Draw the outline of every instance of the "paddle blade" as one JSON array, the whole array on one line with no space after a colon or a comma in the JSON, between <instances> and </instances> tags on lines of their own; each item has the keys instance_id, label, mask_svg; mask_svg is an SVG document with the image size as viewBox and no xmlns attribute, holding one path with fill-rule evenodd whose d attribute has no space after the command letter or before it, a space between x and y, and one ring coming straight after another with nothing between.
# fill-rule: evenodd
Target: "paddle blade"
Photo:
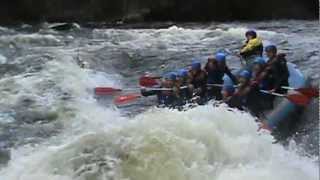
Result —
<instances>
[{"instance_id":1,"label":"paddle blade","mask_svg":"<svg viewBox=\"0 0 320 180\"><path fill-rule=\"evenodd\" d=\"M112 95L117 92L119 92L122 90L120 89L109 87L96 87L94 90L96 95Z\"/></svg>"},{"instance_id":2,"label":"paddle blade","mask_svg":"<svg viewBox=\"0 0 320 180\"><path fill-rule=\"evenodd\" d=\"M313 88L300 88L295 91L299 92L304 95L310 98L317 97L319 97L319 89Z\"/></svg>"},{"instance_id":3,"label":"paddle blade","mask_svg":"<svg viewBox=\"0 0 320 180\"><path fill-rule=\"evenodd\" d=\"M142 96L138 94L128 94L130 95L119 96L114 99L114 103L117 105L122 105L130 103L136 100Z\"/></svg>"},{"instance_id":4,"label":"paddle blade","mask_svg":"<svg viewBox=\"0 0 320 180\"><path fill-rule=\"evenodd\" d=\"M309 104L310 100L310 98L302 94L298 93L293 93L295 94L290 94L286 96L287 99L293 103L297 105L303 106L307 106Z\"/></svg>"},{"instance_id":5,"label":"paddle blade","mask_svg":"<svg viewBox=\"0 0 320 180\"><path fill-rule=\"evenodd\" d=\"M259 125L258 131L262 130L266 130L270 132L272 132L272 128L269 126L267 122L261 122Z\"/></svg>"},{"instance_id":6,"label":"paddle blade","mask_svg":"<svg viewBox=\"0 0 320 180\"><path fill-rule=\"evenodd\" d=\"M152 77L144 76L140 78L139 81L140 86L147 87L152 87L158 85L159 85L158 80L157 81L158 77Z\"/></svg>"}]
</instances>

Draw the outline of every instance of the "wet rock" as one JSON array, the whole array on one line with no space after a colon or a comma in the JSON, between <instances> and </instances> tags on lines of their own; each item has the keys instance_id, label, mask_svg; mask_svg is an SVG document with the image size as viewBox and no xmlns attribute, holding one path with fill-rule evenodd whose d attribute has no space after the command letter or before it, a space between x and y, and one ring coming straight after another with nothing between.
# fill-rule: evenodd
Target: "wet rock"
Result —
<instances>
[{"instance_id":1,"label":"wet rock","mask_svg":"<svg viewBox=\"0 0 320 180\"><path fill-rule=\"evenodd\" d=\"M72 23L55 23L57 24L50 25L49 28L57 31L66 31L78 28L78 26L76 24Z\"/></svg>"}]
</instances>

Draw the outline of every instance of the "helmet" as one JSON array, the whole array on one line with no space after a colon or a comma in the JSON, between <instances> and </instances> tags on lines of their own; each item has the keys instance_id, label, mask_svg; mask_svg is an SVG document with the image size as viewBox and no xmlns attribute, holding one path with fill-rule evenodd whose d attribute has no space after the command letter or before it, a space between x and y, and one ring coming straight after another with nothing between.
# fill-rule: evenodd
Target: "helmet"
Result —
<instances>
[{"instance_id":1,"label":"helmet","mask_svg":"<svg viewBox=\"0 0 320 180\"><path fill-rule=\"evenodd\" d=\"M222 89L222 91L225 91L229 93L229 94L233 94L235 91L235 87L232 85L224 85Z\"/></svg>"},{"instance_id":2,"label":"helmet","mask_svg":"<svg viewBox=\"0 0 320 180\"><path fill-rule=\"evenodd\" d=\"M218 62L224 62L226 59L226 55L223 53L217 53L215 57Z\"/></svg>"},{"instance_id":3,"label":"helmet","mask_svg":"<svg viewBox=\"0 0 320 180\"><path fill-rule=\"evenodd\" d=\"M188 75L188 70L184 69L180 69L177 71L177 75L180 77L187 77Z\"/></svg>"},{"instance_id":4,"label":"helmet","mask_svg":"<svg viewBox=\"0 0 320 180\"><path fill-rule=\"evenodd\" d=\"M276 53L277 51L277 47L274 45L270 45L266 47L265 50L267 52L271 52L269 51Z\"/></svg>"},{"instance_id":5,"label":"helmet","mask_svg":"<svg viewBox=\"0 0 320 180\"><path fill-rule=\"evenodd\" d=\"M164 78L168 80L175 81L177 78L177 74L173 72L172 72L165 74Z\"/></svg>"},{"instance_id":6,"label":"helmet","mask_svg":"<svg viewBox=\"0 0 320 180\"><path fill-rule=\"evenodd\" d=\"M251 73L248 71L246 70L244 70L240 72L239 77L245 78L246 79L250 79L251 77Z\"/></svg>"},{"instance_id":7,"label":"helmet","mask_svg":"<svg viewBox=\"0 0 320 180\"><path fill-rule=\"evenodd\" d=\"M264 65L266 64L266 62L264 58L262 57L257 57L254 61L255 64Z\"/></svg>"},{"instance_id":8,"label":"helmet","mask_svg":"<svg viewBox=\"0 0 320 180\"><path fill-rule=\"evenodd\" d=\"M201 69L201 65L200 61L199 61L196 59L194 59L191 65L191 69L194 70L200 70Z\"/></svg>"},{"instance_id":9,"label":"helmet","mask_svg":"<svg viewBox=\"0 0 320 180\"><path fill-rule=\"evenodd\" d=\"M254 37L255 39L257 36L257 35L256 31L252 30L248 30L245 34L247 37L249 35Z\"/></svg>"}]
</instances>

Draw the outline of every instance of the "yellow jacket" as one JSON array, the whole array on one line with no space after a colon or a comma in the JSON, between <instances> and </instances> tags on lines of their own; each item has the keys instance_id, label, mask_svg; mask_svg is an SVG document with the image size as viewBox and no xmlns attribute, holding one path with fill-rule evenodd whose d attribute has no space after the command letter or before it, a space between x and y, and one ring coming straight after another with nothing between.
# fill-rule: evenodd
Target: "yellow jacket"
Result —
<instances>
[{"instance_id":1,"label":"yellow jacket","mask_svg":"<svg viewBox=\"0 0 320 180\"><path fill-rule=\"evenodd\" d=\"M246 44L241 50L240 53L244 53L255 50L257 48L260 46L262 46L262 39L259 37L257 37L257 38L249 40Z\"/></svg>"}]
</instances>

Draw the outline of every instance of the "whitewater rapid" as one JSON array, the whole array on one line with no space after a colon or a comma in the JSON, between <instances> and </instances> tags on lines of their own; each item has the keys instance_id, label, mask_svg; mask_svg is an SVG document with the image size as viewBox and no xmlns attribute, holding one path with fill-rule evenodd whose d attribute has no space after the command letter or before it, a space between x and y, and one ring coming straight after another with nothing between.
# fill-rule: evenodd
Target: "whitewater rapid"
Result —
<instances>
[{"instance_id":1,"label":"whitewater rapid","mask_svg":"<svg viewBox=\"0 0 320 180\"><path fill-rule=\"evenodd\" d=\"M195 108L186 112L181 112L164 109L158 109L154 108L131 119L120 117L117 112L109 111L105 112L108 116L101 119L95 115L88 113L88 120L94 118L94 123L87 122L83 128L81 134L75 135L69 132L57 139L64 139L56 145L46 144L37 146L36 150L28 147L13 151L13 158L7 168L3 169L0 174L5 179L16 180L20 179L29 180L47 179L52 180L64 180L79 179L94 180L117 179L146 180L152 179L159 180L183 180L187 179L194 180L202 179L213 180L221 180L225 179L234 180L238 179L287 180L318 180L318 167L314 159L299 156L293 149L289 150L284 149L281 145L273 144L273 138L267 132L257 132L257 125L252 117L245 113L230 110L223 106L213 108L213 106L208 105ZM101 120L101 126L97 125L97 119Z\"/></svg>"},{"instance_id":2,"label":"whitewater rapid","mask_svg":"<svg viewBox=\"0 0 320 180\"><path fill-rule=\"evenodd\" d=\"M214 51L228 47L233 51L242 40L241 36L252 25L226 24L202 29L174 27L156 30L152 29L125 30L115 29L84 29L67 32L59 32L41 29L37 32L21 29L0 28L0 97L0 180L7 180L167 180L259 180L314 180L319 179L318 170L318 157L307 154L298 143L292 142L287 146L274 143L274 138L267 132L257 131L258 127L254 117L246 113L229 109L224 105L215 106L211 104L180 112L175 110L161 109L144 105L151 99L142 99L132 108L140 112L128 116L125 109L119 109L112 104L112 98L107 98L102 101L93 95L93 88L97 86L126 87L136 86L136 81L140 74L147 71L159 74L188 64L193 56L207 57ZM303 57L300 53L305 45L308 49L306 53L311 64L317 55L316 35L311 33L302 44L290 31L280 32L274 30L265 29L257 31L265 38L265 43L283 43L282 51L289 52L293 47L298 49L298 54L289 54L289 57ZM305 62L301 62L303 70L316 79L318 63L312 67ZM230 55L229 65L235 69L239 63L234 56ZM79 59L88 62L83 70L78 64ZM1 157L7 157L9 161L1 162ZM267 23L271 28L276 25ZM163 64L164 68L158 69Z\"/></svg>"}]
</instances>

